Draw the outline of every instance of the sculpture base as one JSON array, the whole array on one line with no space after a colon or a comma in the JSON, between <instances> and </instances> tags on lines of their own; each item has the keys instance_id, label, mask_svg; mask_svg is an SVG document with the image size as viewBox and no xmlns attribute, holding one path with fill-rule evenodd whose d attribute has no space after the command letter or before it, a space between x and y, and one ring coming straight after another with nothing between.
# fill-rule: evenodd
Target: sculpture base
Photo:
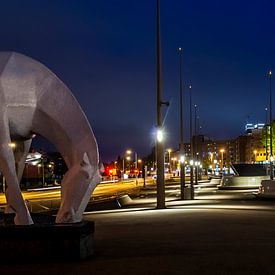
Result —
<instances>
[{"instance_id":1,"label":"sculpture base","mask_svg":"<svg viewBox=\"0 0 275 275\"><path fill-rule=\"evenodd\" d=\"M94 222L88 221L84 221L80 223L72 224L54 224L54 217L43 215L36 215L32 216L35 223L36 224L28 226L12 224L13 219L13 215L2 214L0 217L0 262L33 260L38 261L57 260L74 260L85 259L93 255L93 248Z\"/></svg>"}]
</instances>

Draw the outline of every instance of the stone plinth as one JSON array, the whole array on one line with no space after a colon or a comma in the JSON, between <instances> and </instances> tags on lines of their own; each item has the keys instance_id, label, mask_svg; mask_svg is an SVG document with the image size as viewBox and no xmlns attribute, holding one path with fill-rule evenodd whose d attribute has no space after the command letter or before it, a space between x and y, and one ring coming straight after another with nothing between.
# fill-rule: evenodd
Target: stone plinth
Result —
<instances>
[{"instance_id":1,"label":"stone plinth","mask_svg":"<svg viewBox=\"0 0 275 275\"><path fill-rule=\"evenodd\" d=\"M4 262L9 261L34 261L46 261L50 259L54 260L58 259L65 260L76 260L88 258L93 255L93 246L94 222L84 221L80 223L68 224L54 224L54 218L50 217L40 216L33 217L34 221L39 222L32 225L16 225L12 224L12 217L5 215L1 215L0 236L0 261Z\"/></svg>"}]
</instances>

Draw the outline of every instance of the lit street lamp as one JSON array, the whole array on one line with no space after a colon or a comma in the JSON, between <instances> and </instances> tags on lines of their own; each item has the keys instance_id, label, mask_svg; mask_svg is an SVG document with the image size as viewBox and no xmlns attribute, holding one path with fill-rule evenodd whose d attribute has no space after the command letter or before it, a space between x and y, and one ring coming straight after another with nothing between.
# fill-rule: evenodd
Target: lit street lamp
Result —
<instances>
[{"instance_id":1,"label":"lit street lamp","mask_svg":"<svg viewBox=\"0 0 275 275\"><path fill-rule=\"evenodd\" d=\"M265 140L265 144L266 158L266 162L268 162L268 143L267 145L268 137L268 111L267 113L268 109L269 108L265 108L266 115L265 130L265 136L266 134Z\"/></svg>"},{"instance_id":2,"label":"lit street lamp","mask_svg":"<svg viewBox=\"0 0 275 275\"><path fill-rule=\"evenodd\" d=\"M168 161L169 173L171 173L171 154L172 150L170 149L167 150L168 154Z\"/></svg>"},{"instance_id":3,"label":"lit street lamp","mask_svg":"<svg viewBox=\"0 0 275 275\"><path fill-rule=\"evenodd\" d=\"M221 171L223 175L223 165L224 167L223 159L223 155L225 151L224 149L220 149L221 157Z\"/></svg>"},{"instance_id":4,"label":"lit street lamp","mask_svg":"<svg viewBox=\"0 0 275 275\"><path fill-rule=\"evenodd\" d=\"M45 184L45 178L44 167L43 158L42 161L39 165L38 163L38 170L40 175L40 168L42 168L42 185L44 188Z\"/></svg>"},{"instance_id":5,"label":"lit street lamp","mask_svg":"<svg viewBox=\"0 0 275 275\"><path fill-rule=\"evenodd\" d=\"M193 116L192 113L192 87L193 86L189 85L189 109L189 116L190 136L190 179L191 195L191 199L194 199L194 192L192 192L193 188L193 164L191 165L191 161L193 163L194 153L193 142L193 131L192 126L193 128L192 121Z\"/></svg>"},{"instance_id":6,"label":"lit street lamp","mask_svg":"<svg viewBox=\"0 0 275 275\"><path fill-rule=\"evenodd\" d=\"M182 48L180 48L178 49L179 55L179 77L180 97L180 111L179 113L180 117L179 121L180 123L179 127L180 131L179 150L180 156L180 179L181 193L181 197L182 201L184 199L185 179L185 164L183 160L182 162L182 157L184 160L184 150L183 131L183 98L182 79Z\"/></svg>"},{"instance_id":7,"label":"lit street lamp","mask_svg":"<svg viewBox=\"0 0 275 275\"><path fill-rule=\"evenodd\" d=\"M124 179L125 169L125 157L128 161L130 160L130 156L129 155L133 152L130 150L126 150L126 151L123 155L122 162L122 166L121 179ZM125 156L126 154L126 158Z\"/></svg>"},{"instance_id":8,"label":"lit street lamp","mask_svg":"<svg viewBox=\"0 0 275 275\"><path fill-rule=\"evenodd\" d=\"M162 105L166 103L164 103L162 97L162 86L161 63L161 49L160 26L160 0L157 0L157 31L157 42L156 46L157 58L157 65L156 69L157 73L157 87L156 91L157 95L156 94L157 103L156 101L157 111L157 132L156 147L157 169L157 209L165 209L165 199L164 164L164 145L162 141L163 139L163 134L162 130L163 124L162 109Z\"/></svg>"},{"instance_id":9,"label":"lit street lamp","mask_svg":"<svg viewBox=\"0 0 275 275\"><path fill-rule=\"evenodd\" d=\"M194 191L193 176L193 168L194 162L191 158L190 163L190 170L191 176L190 174L191 180L190 182L191 196L192 201L194 198Z\"/></svg>"},{"instance_id":10,"label":"lit street lamp","mask_svg":"<svg viewBox=\"0 0 275 275\"><path fill-rule=\"evenodd\" d=\"M271 89L272 72L270 69L268 74L269 80L269 113L270 131L270 178L272 181L274 177L273 162L273 147L272 141L273 143L272 136L273 132L272 125L272 87Z\"/></svg>"}]
</instances>

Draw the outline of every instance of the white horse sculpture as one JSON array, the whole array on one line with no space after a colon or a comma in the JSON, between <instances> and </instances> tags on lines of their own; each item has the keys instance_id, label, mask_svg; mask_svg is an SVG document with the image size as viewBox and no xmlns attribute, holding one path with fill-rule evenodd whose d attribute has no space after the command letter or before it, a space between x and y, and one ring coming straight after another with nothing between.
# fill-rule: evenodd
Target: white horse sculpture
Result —
<instances>
[{"instance_id":1,"label":"white horse sculpture","mask_svg":"<svg viewBox=\"0 0 275 275\"><path fill-rule=\"evenodd\" d=\"M96 185L100 182L98 148L95 138L89 123L79 104L64 83L53 73L42 64L26 56L12 52L1 52L0 57L0 170L6 178L7 188L5 193L7 201L6 212L15 212L15 224L21 225L34 223L22 196L19 184L23 171L27 154L35 134L39 134L54 144L65 160L68 170L61 184L61 205L56 218L57 223L81 221L84 210ZM10 145L11 141L16 141L17 149L13 151Z\"/></svg>"}]
</instances>

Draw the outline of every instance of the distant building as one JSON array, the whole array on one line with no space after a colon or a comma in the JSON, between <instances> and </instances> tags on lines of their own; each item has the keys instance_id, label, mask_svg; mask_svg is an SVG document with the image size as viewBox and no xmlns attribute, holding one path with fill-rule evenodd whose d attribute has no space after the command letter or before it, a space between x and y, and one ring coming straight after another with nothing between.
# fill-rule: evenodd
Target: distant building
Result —
<instances>
[{"instance_id":1,"label":"distant building","mask_svg":"<svg viewBox=\"0 0 275 275\"><path fill-rule=\"evenodd\" d=\"M192 140L193 144L193 156L191 156L191 148L190 143L184 143L185 156L187 160L193 159L197 159L203 163L205 168L215 163L215 165L221 165L223 162L224 167L228 167L231 163L244 163L265 162L267 158L266 151L266 147L263 143L263 133L265 125L263 123L251 124L249 123L245 125L245 134L241 135L235 139L223 140L214 140L204 135L193 136ZM172 167L179 167L174 163L178 163L180 159L179 150L170 153L170 161Z\"/></svg>"}]
</instances>

